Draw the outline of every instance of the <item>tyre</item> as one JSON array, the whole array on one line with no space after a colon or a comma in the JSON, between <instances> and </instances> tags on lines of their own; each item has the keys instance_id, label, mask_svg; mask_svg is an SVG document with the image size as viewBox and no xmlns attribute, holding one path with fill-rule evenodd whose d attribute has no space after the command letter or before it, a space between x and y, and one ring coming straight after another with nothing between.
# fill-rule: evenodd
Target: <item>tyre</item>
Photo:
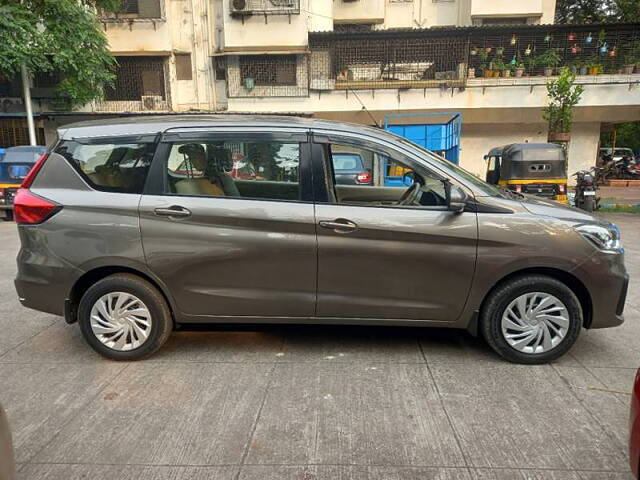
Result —
<instances>
[{"instance_id":1,"label":"tyre","mask_svg":"<svg viewBox=\"0 0 640 480\"><path fill-rule=\"evenodd\" d=\"M481 314L481 331L488 344L500 355L508 361L525 364L543 364L557 359L569 350L575 342L583 324L583 318L581 306L573 291L560 281L544 275L527 275L508 280L499 285L490 293L485 302Z\"/></svg>"},{"instance_id":2,"label":"tyre","mask_svg":"<svg viewBox=\"0 0 640 480\"><path fill-rule=\"evenodd\" d=\"M593 196L587 196L584 198L583 205L583 209L588 212L593 212L595 209L595 197Z\"/></svg>"},{"instance_id":3,"label":"tyre","mask_svg":"<svg viewBox=\"0 0 640 480\"><path fill-rule=\"evenodd\" d=\"M145 280L135 275L122 273L109 276L99 281L89 288L81 298L78 308L78 320L82 334L90 346L103 356L116 360L138 360L149 356L158 350L167 340L173 328L173 322L170 310L165 299L155 287Z\"/></svg>"}]
</instances>

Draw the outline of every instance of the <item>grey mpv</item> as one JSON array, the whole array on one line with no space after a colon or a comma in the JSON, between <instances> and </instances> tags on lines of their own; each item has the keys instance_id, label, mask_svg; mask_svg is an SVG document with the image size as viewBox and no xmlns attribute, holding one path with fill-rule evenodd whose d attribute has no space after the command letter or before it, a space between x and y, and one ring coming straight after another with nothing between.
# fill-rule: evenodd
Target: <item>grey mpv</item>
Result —
<instances>
[{"instance_id":1,"label":"grey mpv","mask_svg":"<svg viewBox=\"0 0 640 480\"><path fill-rule=\"evenodd\" d=\"M618 227L567 206L491 186L442 158L402 138L374 128L301 118L217 115L99 120L62 127L53 150L36 164L15 198L15 215L21 240L16 287L23 306L64 316L68 323L78 323L88 344L98 352L113 359L142 359L159 349L177 324L208 322L241 323L311 323L432 326L462 328L483 336L494 350L509 361L540 364L558 358L572 346L582 329L621 325L628 281ZM341 184L335 181L333 152L361 157L372 177L367 183Z\"/></svg>"}]
</instances>

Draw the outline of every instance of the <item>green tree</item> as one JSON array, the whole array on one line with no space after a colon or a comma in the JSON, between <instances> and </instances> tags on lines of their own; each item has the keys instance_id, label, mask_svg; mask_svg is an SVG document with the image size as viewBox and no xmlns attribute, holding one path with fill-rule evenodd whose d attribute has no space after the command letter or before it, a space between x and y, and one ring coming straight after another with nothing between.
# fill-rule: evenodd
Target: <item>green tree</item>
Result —
<instances>
[{"instance_id":1,"label":"green tree","mask_svg":"<svg viewBox=\"0 0 640 480\"><path fill-rule=\"evenodd\" d=\"M26 65L31 74L53 72L60 75L61 81L57 89L59 95L68 99L71 105L80 105L103 96L104 86L112 84L114 77L115 60L109 53L107 40L101 29L96 16L97 9L114 12L121 6L121 0L0 0L0 75L11 77L18 75L22 64Z\"/></svg>"},{"instance_id":2,"label":"green tree","mask_svg":"<svg viewBox=\"0 0 640 480\"><path fill-rule=\"evenodd\" d=\"M559 133L570 132L573 118L573 109L579 102L584 89L581 85L574 85L575 77L568 68L564 67L558 79L547 83L547 89L550 101L548 106L544 108L543 118L549 122L549 131Z\"/></svg>"},{"instance_id":3,"label":"green tree","mask_svg":"<svg viewBox=\"0 0 640 480\"><path fill-rule=\"evenodd\" d=\"M617 125L616 126L616 147L625 147L633 149L635 153L640 152L640 122L629 122ZM601 134L601 147L612 147L613 135L609 132Z\"/></svg>"},{"instance_id":4,"label":"green tree","mask_svg":"<svg viewBox=\"0 0 640 480\"><path fill-rule=\"evenodd\" d=\"M636 0L557 0L556 9L556 22L577 24L605 22L636 22L640 21L640 1Z\"/></svg>"}]
</instances>

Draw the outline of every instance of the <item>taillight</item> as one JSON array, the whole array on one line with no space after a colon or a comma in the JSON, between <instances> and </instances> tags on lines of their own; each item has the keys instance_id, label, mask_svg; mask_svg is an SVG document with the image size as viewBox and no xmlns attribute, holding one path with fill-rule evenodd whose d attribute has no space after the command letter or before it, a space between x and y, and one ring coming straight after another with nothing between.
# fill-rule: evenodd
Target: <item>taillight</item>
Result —
<instances>
[{"instance_id":1,"label":"taillight","mask_svg":"<svg viewBox=\"0 0 640 480\"><path fill-rule=\"evenodd\" d=\"M61 206L35 194L24 188L20 188L17 193L14 200L14 218L17 224L38 224L45 221L62 208Z\"/></svg>"},{"instance_id":2,"label":"taillight","mask_svg":"<svg viewBox=\"0 0 640 480\"><path fill-rule=\"evenodd\" d=\"M566 184L558 184L558 188L559 194L563 195L566 194Z\"/></svg>"},{"instance_id":3,"label":"taillight","mask_svg":"<svg viewBox=\"0 0 640 480\"><path fill-rule=\"evenodd\" d=\"M48 157L49 153L45 153L38 159L30 171L22 182L21 187L26 189L30 187L39 171L43 166Z\"/></svg>"},{"instance_id":4,"label":"taillight","mask_svg":"<svg viewBox=\"0 0 640 480\"><path fill-rule=\"evenodd\" d=\"M356 178L356 182L361 184L370 183L371 183L372 179L372 177L371 173L367 172L363 172L358 174Z\"/></svg>"},{"instance_id":5,"label":"taillight","mask_svg":"<svg viewBox=\"0 0 640 480\"><path fill-rule=\"evenodd\" d=\"M511 185L515 188L514 189L517 193L521 193L522 191L522 185L518 185L520 184L516 185Z\"/></svg>"}]
</instances>

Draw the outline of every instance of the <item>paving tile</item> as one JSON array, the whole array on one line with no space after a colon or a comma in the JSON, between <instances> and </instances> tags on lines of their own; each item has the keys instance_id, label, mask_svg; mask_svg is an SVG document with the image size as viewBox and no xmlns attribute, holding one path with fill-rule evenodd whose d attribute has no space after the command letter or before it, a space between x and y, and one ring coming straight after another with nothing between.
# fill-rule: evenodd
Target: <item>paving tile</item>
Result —
<instances>
[{"instance_id":1,"label":"paving tile","mask_svg":"<svg viewBox=\"0 0 640 480\"><path fill-rule=\"evenodd\" d=\"M625 309L625 321L621 326L608 329L583 330L570 353L584 366L607 367L621 367L636 368L640 366L640 318L640 310L628 305ZM636 291L640 293L640 286Z\"/></svg>"},{"instance_id":2,"label":"paving tile","mask_svg":"<svg viewBox=\"0 0 640 480\"><path fill-rule=\"evenodd\" d=\"M581 480L635 480L634 476L630 472L624 473L615 473L593 472L579 472Z\"/></svg>"},{"instance_id":3,"label":"paving tile","mask_svg":"<svg viewBox=\"0 0 640 480\"><path fill-rule=\"evenodd\" d=\"M65 424L77 416L84 406L124 369L125 365L112 362L105 362L100 365L73 365L27 364L0 364L0 401L7 412L12 431L17 461L22 462L29 460L64 428Z\"/></svg>"},{"instance_id":4,"label":"paving tile","mask_svg":"<svg viewBox=\"0 0 640 480\"><path fill-rule=\"evenodd\" d=\"M411 364L304 364L298 365L282 364L277 366L273 383L266 398L246 460L250 464L324 464L464 466L464 461L425 365Z\"/></svg>"},{"instance_id":5,"label":"paving tile","mask_svg":"<svg viewBox=\"0 0 640 480\"><path fill-rule=\"evenodd\" d=\"M47 328L42 330L8 352L0 358L0 363L80 363L93 362L104 363L105 359L90 348L83 338L77 324L69 325L64 320L60 319Z\"/></svg>"},{"instance_id":6,"label":"paving tile","mask_svg":"<svg viewBox=\"0 0 640 480\"><path fill-rule=\"evenodd\" d=\"M157 354L152 357L149 361L156 362L192 361L199 362L272 362L276 360L282 349L283 340L275 328L271 331L262 329L257 331L181 332L174 332L168 341Z\"/></svg>"},{"instance_id":7,"label":"paving tile","mask_svg":"<svg viewBox=\"0 0 640 480\"><path fill-rule=\"evenodd\" d=\"M578 472L568 471L539 470L523 469L478 469L473 471L473 478L476 480L582 480Z\"/></svg>"},{"instance_id":8,"label":"paving tile","mask_svg":"<svg viewBox=\"0 0 640 480\"><path fill-rule=\"evenodd\" d=\"M629 405L630 395L621 394L600 380L588 370L584 368L565 367L557 366L556 371L571 389L574 394L596 422L609 434L611 446L617 446L622 455L626 455L627 450ZM618 375L620 370L627 373L632 369L607 369L611 375ZM631 391L631 385L628 385L627 392Z\"/></svg>"},{"instance_id":9,"label":"paving tile","mask_svg":"<svg viewBox=\"0 0 640 480\"><path fill-rule=\"evenodd\" d=\"M238 480L297 480L301 479L308 480L472 480L467 468L408 467L345 466L323 465L307 465L305 466L243 466Z\"/></svg>"},{"instance_id":10,"label":"paving tile","mask_svg":"<svg viewBox=\"0 0 640 480\"><path fill-rule=\"evenodd\" d=\"M94 465L62 464L33 464L25 467L18 476L18 480L117 480L122 479L151 480L236 480L238 467L183 467L147 466Z\"/></svg>"},{"instance_id":11,"label":"paving tile","mask_svg":"<svg viewBox=\"0 0 640 480\"><path fill-rule=\"evenodd\" d=\"M574 469L617 471L625 469L626 459L618 445L613 444L611 437L588 413L551 366L489 365L479 363L462 367L454 365L435 365L431 367L446 410L460 439L463 450L474 467L499 468L524 468L557 470Z\"/></svg>"},{"instance_id":12,"label":"paving tile","mask_svg":"<svg viewBox=\"0 0 640 480\"><path fill-rule=\"evenodd\" d=\"M344 326L294 326L283 329L284 343L281 354L278 355L278 362L316 362L337 363L348 362L417 363L424 363L424 359L420 351L416 336L421 329L406 327L382 327L368 326L364 327Z\"/></svg>"},{"instance_id":13,"label":"paving tile","mask_svg":"<svg viewBox=\"0 0 640 480\"><path fill-rule=\"evenodd\" d=\"M226 465L239 464L249 438L273 366L268 364L218 364L196 363L163 364L150 362L132 364L106 389L65 427L55 441L50 444L33 460L37 462L58 463L103 463L106 459L112 464L209 465Z\"/></svg>"},{"instance_id":14,"label":"paving tile","mask_svg":"<svg viewBox=\"0 0 640 480\"><path fill-rule=\"evenodd\" d=\"M0 336L0 360L13 348L15 348L60 320L60 318L48 314L27 309L21 306L17 300L10 302L10 307L0 305L0 331L3 333Z\"/></svg>"}]
</instances>

